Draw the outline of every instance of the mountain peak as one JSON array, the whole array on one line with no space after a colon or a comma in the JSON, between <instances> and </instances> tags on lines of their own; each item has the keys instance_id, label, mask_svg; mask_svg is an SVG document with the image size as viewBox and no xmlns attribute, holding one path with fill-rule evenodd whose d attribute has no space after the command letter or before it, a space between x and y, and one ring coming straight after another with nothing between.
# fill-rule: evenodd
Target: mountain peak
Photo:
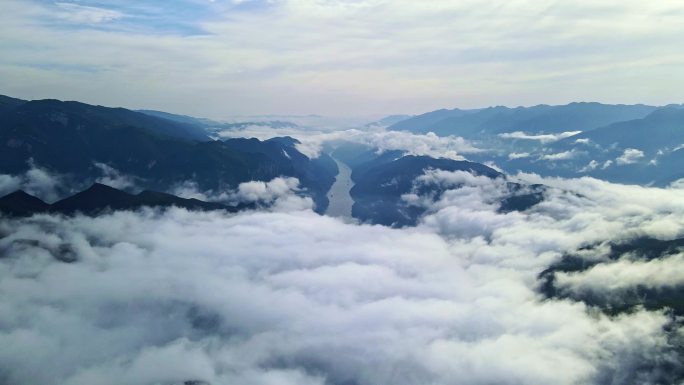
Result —
<instances>
[{"instance_id":1,"label":"mountain peak","mask_svg":"<svg viewBox=\"0 0 684 385\"><path fill-rule=\"evenodd\" d=\"M34 213L43 212L47 211L49 209L50 205L38 198L22 190L17 190L0 198L0 212L5 212L11 215L26 215Z\"/></svg>"},{"instance_id":2,"label":"mountain peak","mask_svg":"<svg viewBox=\"0 0 684 385\"><path fill-rule=\"evenodd\" d=\"M40 199L36 197L30 194L29 194L23 190L19 189L6 195L0 199L3 199L11 197L14 198L23 198L21 199L27 198L31 198Z\"/></svg>"},{"instance_id":3,"label":"mountain peak","mask_svg":"<svg viewBox=\"0 0 684 385\"><path fill-rule=\"evenodd\" d=\"M82 192L122 192L122 191L113 187L97 182L95 182L89 187L85 190Z\"/></svg>"}]
</instances>

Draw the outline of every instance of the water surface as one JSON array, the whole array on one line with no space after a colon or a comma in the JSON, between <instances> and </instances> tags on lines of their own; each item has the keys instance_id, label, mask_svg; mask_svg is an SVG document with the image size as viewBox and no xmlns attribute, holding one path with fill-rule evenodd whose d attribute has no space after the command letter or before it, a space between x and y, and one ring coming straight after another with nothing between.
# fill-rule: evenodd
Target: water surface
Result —
<instances>
[{"instance_id":1,"label":"water surface","mask_svg":"<svg viewBox=\"0 0 684 385\"><path fill-rule=\"evenodd\" d=\"M354 202L349 193L354 184L351 179L351 169L345 164L336 159L333 159L336 161L339 171L335 181L328 193L327 196L330 202L325 214L330 216L351 218L352 206Z\"/></svg>"}]
</instances>

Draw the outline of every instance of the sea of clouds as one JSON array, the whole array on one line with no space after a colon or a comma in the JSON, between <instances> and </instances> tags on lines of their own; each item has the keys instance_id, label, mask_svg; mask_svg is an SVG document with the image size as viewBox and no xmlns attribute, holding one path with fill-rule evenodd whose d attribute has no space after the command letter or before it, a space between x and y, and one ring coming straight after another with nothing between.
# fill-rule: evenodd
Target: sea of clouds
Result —
<instances>
[{"instance_id":1,"label":"sea of clouds","mask_svg":"<svg viewBox=\"0 0 684 385\"><path fill-rule=\"evenodd\" d=\"M678 184L666 189L613 184L590 178L573 179L545 178L530 174L516 174L517 181L548 185L545 201L525 212L498 213L496 201L507 188L504 180L433 170L418 178L415 185L438 184L445 190L437 197L405 196L408 202L427 206L427 214L416 227L399 229L351 223L313 213L310 202L297 197L296 186L286 180L243 187L233 193L260 196L277 192L278 198L298 204L275 205L270 209L229 214L221 212L190 212L180 209L116 212L96 217L39 215L23 219L0 218L0 382L23 384L182 384L186 381L203 381L213 384L355 384L590 384L664 383L682 366L665 329L673 320L666 312L640 309L610 317L577 301L545 298L539 293L539 273L565 254L592 245L647 236L665 240L684 236L684 188ZM560 284L569 290L613 290L647 279L660 286L681 284L682 254L646 265L612 266L559 277Z\"/></svg>"},{"instance_id":2,"label":"sea of clouds","mask_svg":"<svg viewBox=\"0 0 684 385\"><path fill-rule=\"evenodd\" d=\"M412 155L422 155L460 160L464 159L462 154L469 154L482 151L462 137L454 136L439 137L433 133L423 134L415 134L405 131L389 131L382 127L374 127L362 130L352 128L322 129L301 127L275 128L265 125L256 125L247 127L241 130L222 130L216 134L217 138L224 139L246 137L252 137L263 140L275 137L290 136L295 137L301 142L296 145L296 149L312 159L318 157L326 143L341 141L361 144L375 149L379 152L395 150L401 150Z\"/></svg>"}]
</instances>

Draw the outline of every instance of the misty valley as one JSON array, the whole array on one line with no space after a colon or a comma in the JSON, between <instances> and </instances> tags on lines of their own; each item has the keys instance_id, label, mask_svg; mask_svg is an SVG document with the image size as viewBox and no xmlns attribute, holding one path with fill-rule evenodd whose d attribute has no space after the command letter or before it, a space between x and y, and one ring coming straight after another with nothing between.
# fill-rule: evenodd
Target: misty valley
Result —
<instances>
[{"instance_id":1,"label":"misty valley","mask_svg":"<svg viewBox=\"0 0 684 385\"><path fill-rule=\"evenodd\" d=\"M278 118L220 121L158 111L115 108L52 99L24 100L2 95L0 99L0 361L0 383L5 384L494 384L671 384L683 382L684 243L684 107L582 103L530 107L439 110L413 116L393 116L353 126Z\"/></svg>"}]
</instances>

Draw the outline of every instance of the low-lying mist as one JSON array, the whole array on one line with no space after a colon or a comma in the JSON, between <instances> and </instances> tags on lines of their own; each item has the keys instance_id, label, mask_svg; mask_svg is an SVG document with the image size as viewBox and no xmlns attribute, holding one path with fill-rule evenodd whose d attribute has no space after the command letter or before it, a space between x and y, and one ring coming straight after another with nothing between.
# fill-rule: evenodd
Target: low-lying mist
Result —
<instances>
[{"instance_id":1,"label":"low-lying mist","mask_svg":"<svg viewBox=\"0 0 684 385\"><path fill-rule=\"evenodd\" d=\"M406 196L408 202L427 206L427 214L416 227L399 229L351 223L313 213L309 202L294 195L278 197L285 203L268 210L237 213L191 212L180 209L116 212L95 217L39 215L22 219L0 218L0 382L35 384L179 384L203 381L214 384L497 384L674 383L682 370L673 335L681 334L674 317L666 311L638 308L612 315L573 299L549 299L539 292L539 274L567 253L581 253L587 246L609 249L608 243L644 237L666 240L684 236L684 189L675 186L665 189L620 185L592 179L554 179L519 173L517 180L548 185L544 201L524 212L499 213L495 197L502 192L502 181L432 170L415 182L440 184L445 191L436 197ZM649 281L661 288L682 283L671 271L681 271L682 254L653 262L650 269L589 270L571 275L559 275L558 283L568 290L615 290Z\"/></svg>"}]
</instances>

